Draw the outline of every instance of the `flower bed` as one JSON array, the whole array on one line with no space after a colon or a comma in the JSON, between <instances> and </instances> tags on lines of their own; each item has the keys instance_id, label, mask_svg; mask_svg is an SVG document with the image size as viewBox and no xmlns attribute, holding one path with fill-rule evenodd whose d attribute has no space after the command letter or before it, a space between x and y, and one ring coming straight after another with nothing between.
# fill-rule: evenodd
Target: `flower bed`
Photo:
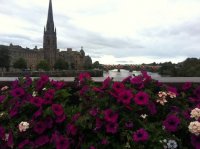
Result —
<instances>
[{"instance_id":1,"label":"flower bed","mask_svg":"<svg viewBox=\"0 0 200 149\"><path fill-rule=\"evenodd\" d=\"M90 75L86 73L80 74L75 82L76 86L68 86L67 83L51 80L46 76L42 76L37 80L32 80L28 77L14 81L10 87L2 87L0 93L0 149L9 148L35 148L80 149L120 149L124 148L145 149L149 148L160 149L164 148L167 149L189 149L193 148L200 149L200 86L195 84L187 83L178 88L162 84L154 80L143 71L141 76L125 78L122 82L113 82L111 78L107 78L102 84L96 83L91 80Z\"/></svg>"}]
</instances>

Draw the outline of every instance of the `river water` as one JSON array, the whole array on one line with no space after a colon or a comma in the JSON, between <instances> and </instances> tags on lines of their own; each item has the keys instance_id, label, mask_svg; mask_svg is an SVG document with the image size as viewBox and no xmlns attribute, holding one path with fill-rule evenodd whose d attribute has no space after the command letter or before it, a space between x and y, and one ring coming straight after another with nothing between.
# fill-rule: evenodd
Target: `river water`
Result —
<instances>
[{"instance_id":1,"label":"river water","mask_svg":"<svg viewBox=\"0 0 200 149\"><path fill-rule=\"evenodd\" d=\"M141 74L141 72L139 71L135 71L129 72L128 70L122 69L121 69L119 73L117 70L118 69L114 69L114 70L107 71L109 72L104 71L103 76L106 77L111 76L109 77L119 78L123 78L134 75L137 76ZM160 78L161 77L158 73L148 72L147 73L151 76L153 77L151 78Z\"/></svg>"}]
</instances>

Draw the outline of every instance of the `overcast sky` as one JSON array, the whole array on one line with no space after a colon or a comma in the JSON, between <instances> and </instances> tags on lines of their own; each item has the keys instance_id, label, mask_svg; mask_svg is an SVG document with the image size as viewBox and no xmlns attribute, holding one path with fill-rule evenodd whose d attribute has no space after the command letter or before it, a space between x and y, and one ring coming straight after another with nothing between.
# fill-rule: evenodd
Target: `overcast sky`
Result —
<instances>
[{"instance_id":1,"label":"overcast sky","mask_svg":"<svg viewBox=\"0 0 200 149\"><path fill-rule=\"evenodd\" d=\"M167 61L178 62L183 60L188 57L200 57L200 0L52 0L53 5L54 21L57 30L58 48L64 50L71 47L75 50L79 50L82 45L86 53L92 57L93 62L97 60L105 64L120 64L132 63L136 64L141 63L162 62ZM4 44L7 45L11 43L25 47L33 48L36 45L41 48L42 46L44 25L46 25L47 15L49 0L0 0L0 44Z\"/></svg>"}]
</instances>

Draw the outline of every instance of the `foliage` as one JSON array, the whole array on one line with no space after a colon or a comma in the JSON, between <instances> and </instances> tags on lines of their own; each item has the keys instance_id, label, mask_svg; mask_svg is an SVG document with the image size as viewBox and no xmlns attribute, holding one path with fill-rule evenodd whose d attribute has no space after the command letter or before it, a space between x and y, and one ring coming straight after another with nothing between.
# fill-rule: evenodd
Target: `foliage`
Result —
<instances>
[{"instance_id":1,"label":"foliage","mask_svg":"<svg viewBox=\"0 0 200 149\"><path fill-rule=\"evenodd\" d=\"M190 77L188 76L196 77L200 77L200 59L194 58L187 58L186 60L179 64L178 63L177 70L177 76Z\"/></svg>"},{"instance_id":2,"label":"foliage","mask_svg":"<svg viewBox=\"0 0 200 149\"><path fill-rule=\"evenodd\" d=\"M170 62L166 62L162 64L160 70L159 68L159 73L163 76L176 76L176 71L175 64L174 64Z\"/></svg>"},{"instance_id":3,"label":"foliage","mask_svg":"<svg viewBox=\"0 0 200 149\"><path fill-rule=\"evenodd\" d=\"M49 71L50 70L50 66L47 61L43 60L41 61L37 64L37 69L41 69L45 71Z\"/></svg>"},{"instance_id":4,"label":"foliage","mask_svg":"<svg viewBox=\"0 0 200 149\"><path fill-rule=\"evenodd\" d=\"M92 65L93 69L94 68L102 69L103 68L102 65L98 62L100 61L95 61Z\"/></svg>"},{"instance_id":5,"label":"foliage","mask_svg":"<svg viewBox=\"0 0 200 149\"><path fill-rule=\"evenodd\" d=\"M13 82L11 88L5 87L1 88L0 103L0 148L48 148L67 149L71 148L84 149L120 149L124 148L145 149L149 148L160 149L184 149L199 148L200 140L199 132L200 128L199 119L200 121L200 86L189 83L184 83L181 87L177 88L160 83L154 80L144 72L139 76L126 78L121 82L115 82L109 77L101 84L93 82L88 73L83 73L78 76L74 86L68 86L64 82L51 80L46 75L36 80L31 80L31 78L21 78Z\"/></svg>"},{"instance_id":6,"label":"foliage","mask_svg":"<svg viewBox=\"0 0 200 149\"><path fill-rule=\"evenodd\" d=\"M170 62L166 62L161 64L161 68L159 69L159 73L164 76L168 76L181 77L200 77L200 59L194 58L187 58L186 60L177 64L173 64Z\"/></svg>"},{"instance_id":7,"label":"foliage","mask_svg":"<svg viewBox=\"0 0 200 149\"><path fill-rule=\"evenodd\" d=\"M27 63L25 59L24 58L20 58L18 59L14 62L13 67L19 69L26 69L27 67Z\"/></svg>"},{"instance_id":8,"label":"foliage","mask_svg":"<svg viewBox=\"0 0 200 149\"><path fill-rule=\"evenodd\" d=\"M10 65L10 58L9 54L8 47L4 46L0 46L0 54L1 52L0 57L0 68L7 68L8 69Z\"/></svg>"},{"instance_id":9,"label":"foliage","mask_svg":"<svg viewBox=\"0 0 200 149\"><path fill-rule=\"evenodd\" d=\"M68 68L68 63L66 62L62 59L58 59L55 63L54 68L58 70L67 70Z\"/></svg>"}]
</instances>

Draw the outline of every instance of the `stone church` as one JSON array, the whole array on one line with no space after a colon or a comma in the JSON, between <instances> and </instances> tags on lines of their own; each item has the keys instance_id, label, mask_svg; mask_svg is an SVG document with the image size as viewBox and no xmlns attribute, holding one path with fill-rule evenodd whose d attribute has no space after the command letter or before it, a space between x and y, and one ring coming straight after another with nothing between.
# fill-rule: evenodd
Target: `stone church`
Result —
<instances>
[{"instance_id":1,"label":"stone church","mask_svg":"<svg viewBox=\"0 0 200 149\"><path fill-rule=\"evenodd\" d=\"M57 59L62 59L68 63L68 67L69 69L82 70L86 68L86 66L88 66L92 65L92 61L90 57L91 56L86 56L82 46L80 51L73 51L72 48L67 48L67 51L60 51L57 47L57 36L56 29L54 25L53 15L52 2L51 0L49 2L48 14L46 27L44 29L43 44L43 48L39 49L36 46L34 49L24 48L18 45L14 45L10 44L8 47L10 55L11 61L11 66L12 68L14 62L18 59L20 58L24 58L27 62L27 66L31 69L35 69L37 65L40 61L45 60L49 63L50 67L53 69L55 63Z\"/></svg>"}]
</instances>

